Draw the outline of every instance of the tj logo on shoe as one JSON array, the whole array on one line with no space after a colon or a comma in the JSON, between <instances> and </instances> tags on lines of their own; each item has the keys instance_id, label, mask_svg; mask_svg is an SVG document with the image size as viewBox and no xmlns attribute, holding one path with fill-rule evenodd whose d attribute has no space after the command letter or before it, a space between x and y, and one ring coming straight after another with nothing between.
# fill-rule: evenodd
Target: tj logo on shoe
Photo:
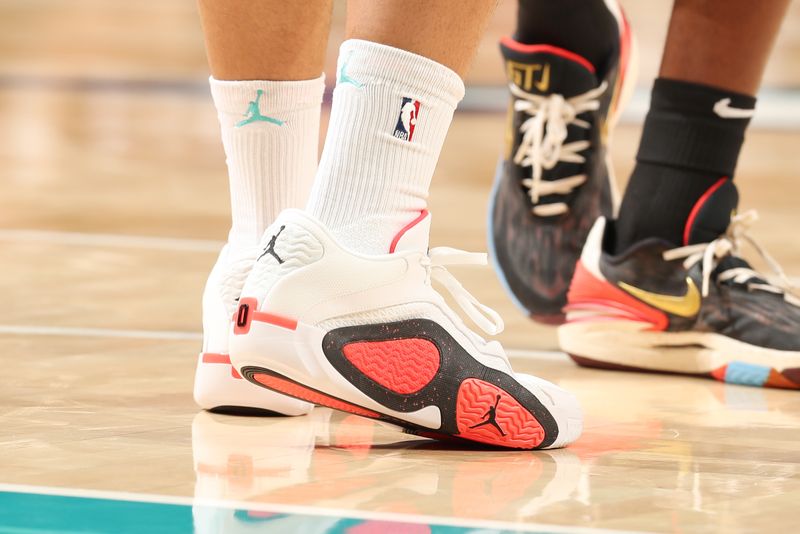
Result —
<instances>
[{"instance_id":1,"label":"tj logo on shoe","mask_svg":"<svg viewBox=\"0 0 800 534\"><path fill-rule=\"evenodd\" d=\"M283 264L284 260L275 252L274 248L276 244L277 240L279 236L285 228L285 225L282 225L278 233L272 236L266 247L262 253L257 259L256 261L258 261L263 257L268 254L272 255L278 262L279 264Z\"/></svg>"},{"instance_id":2,"label":"tj logo on shoe","mask_svg":"<svg viewBox=\"0 0 800 534\"><path fill-rule=\"evenodd\" d=\"M399 116L395 126L393 136L401 140L410 141L412 140L420 108L420 102L409 97L403 97L400 110Z\"/></svg>"},{"instance_id":3,"label":"tj logo on shoe","mask_svg":"<svg viewBox=\"0 0 800 534\"><path fill-rule=\"evenodd\" d=\"M495 427L502 437L506 435L496 420L496 411L498 406L501 399L501 395L497 395L495 405L490 407L484 416L485 420L477 424L470 427L472 429L488 425Z\"/></svg>"},{"instance_id":4,"label":"tj logo on shoe","mask_svg":"<svg viewBox=\"0 0 800 534\"><path fill-rule=\"evenodd\" d=\"M285 124L285 122L275 118L263 115L260 110L259 102L264 92L263 90L259 89L255 100L250 102L249 103L247 112L245 114L245 118L234 125L238 128L254 122L267 122L281 126Z\"/></svg>"},{"instance_id":5,"label":"tj logo on shoe","mask_svg":"<svg viewBox=\"0 0 800 534\"><path fill-rule=\"evenodd\" d=\"M534 88L541 92L545 92L549 89L550 75L550 64L525 64L512 61L506 61L507 74L507 78L524 91L529 92Z\"/></svg>"}]
</instances>

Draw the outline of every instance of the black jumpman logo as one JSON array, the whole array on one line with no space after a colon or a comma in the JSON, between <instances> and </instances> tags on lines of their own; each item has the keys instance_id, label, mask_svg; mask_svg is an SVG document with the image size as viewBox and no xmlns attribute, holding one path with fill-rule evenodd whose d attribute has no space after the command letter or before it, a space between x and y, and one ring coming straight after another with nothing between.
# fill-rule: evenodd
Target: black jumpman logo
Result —
<instances>
[{"instance_id":1,"label":"black jumpman logo","mask_svg":"<svg viewBox=\"0 0 800 534\"><path fill-rule=\"evenodd\" d=\"M469 428L476 428L487 425L493 425L500 433L502 437L506 435L496 420L496 410L502 396L497 395L495 405L489 408L489 409L484 416L486 419L482 422L472 426Z\"/></svg>"},{"instance_id":2,"label":"black jumpman logo","mask_svg":"<svg viewBox=\"0 0 800 534\"><path fill-rule=\"evenodd\" d=\"M267 254L271 254L278 262L280 264L285 262L277 254L274 249L275 245L277 241L278 237L285 228L285 225L282 225L278 233L272 236L268 244L261 255L255 260L258 261Z\"/></svg>"}]
</instances>

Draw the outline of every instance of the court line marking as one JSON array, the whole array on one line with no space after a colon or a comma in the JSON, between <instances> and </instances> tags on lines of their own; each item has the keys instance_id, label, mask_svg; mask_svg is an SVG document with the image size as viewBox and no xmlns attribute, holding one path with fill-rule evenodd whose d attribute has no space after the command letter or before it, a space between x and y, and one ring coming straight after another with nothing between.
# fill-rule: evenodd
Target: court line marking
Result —
<instances>
[{"instance_id":1,"label":"court line marking","mask_svg":"<svg viewBox=\"0 0 800 534\"><path fill-rule=\"evenodd\" d=\"M149 78L140 79L82 76L52 76L7 74L0 76L0 89L30 89L72 91L95 93L126 93L139 94L156 93L188 95L211 100L207 80L196 78L169 79ZM767 87L758 92L758 109L750 128L797 130L800 119L800 93L796 88ZM463 100L459 105L459 113L504 113L508 105L508 89L503 85L470 85ZM637 86L630 102L622 112L621 123L641 124L649 107L650 87ZM325 105L329 106L333 86L327 86L325 92Z\"/></svg>"},{"instance_id":2,"label":"court line marking","mask_svg":"<svg viewBox=\"0 0 800 534\"><path fill-rule=\"evenodd\" d=\"M226 242L221 241L190 238L182 238L117 234L96 233L18 229L0 229L0 240L7 241L65 244L79 246L91 246L125 248L139 248L178 251L201 252L218 252Z\"/></svg>"},{"instance_id":3,"label":"court line marking","mask_svg":"<svg viewBox=\"0 0 800 534\"><path fill-rule=\"evenodd\" d=\"M202 333L198 332L124 329L117 329L82 327L69 327L22 325L0 325L0 334L46 336L88 337L111 338L127 338L157 340L202 340Z\"/></svg>"},{"instance_id":4,"label":"court line marking","mask_svg":"<svg viewBox=\"0 0 800 534\"><path fill-rule=\"evenodd\" d=\"M0 334L19 335L47 336L85 337L108 338L125 338L157 340L202 340L202 333L193 331L148 330L81 327L21 325L6 325L0 324ZM554 360L563 360L566 356L563 352L552 350L519 349L511 348L505 350L509 357L521 359Z\"/></svg>"},{"instance_id":5,"label":"court line marking","mask_svg":"<svg viewBox=\"0 0 800 534\"><path fill-rule=\"evenodd\" d=\"M427 525L441 525L473 529L478 528L532 532L592 534L633 534L642 531L628 531L604 529L589 527L569 527L538 523L529 523L495 520L477 520L447 516L437 516L418 514L408 514L389 512L376 512L353 509L245 501L173 496L149 493L139 493L44 486L0 483L0 491L45 495L174 505L215 507L227 509L242 509L250 511L257 511L341 518L352 518L378 521L412 523Z\"/></svg>"},{"instance_id":6,"label":"court line marking","mask_svg":"<svg viewBox=\"0 0 800 534\"><path fill-rule=\"evenodd\" d=\"M159 250L218 253L226 243L222 241L193 238L183 238L121 234L59 231L24 229L0 229L0 241L6 241L30 243L31 242L103 247L152 249ZM800 287L800 277L790 277L789 281L796 287Z\"/></svg>"}]
</instances>

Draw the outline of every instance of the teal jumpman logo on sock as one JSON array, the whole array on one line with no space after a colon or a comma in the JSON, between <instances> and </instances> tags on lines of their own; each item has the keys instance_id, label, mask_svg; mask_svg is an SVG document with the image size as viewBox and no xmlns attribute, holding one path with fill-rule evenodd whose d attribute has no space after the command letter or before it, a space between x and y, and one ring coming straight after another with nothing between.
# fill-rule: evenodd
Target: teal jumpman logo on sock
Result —
<instances>
[{"instance_id":1,"label":"teal jumpman logo on sock","mask_svg":"<svg viewBox=\"0 0 800 534\"><path fill-rule=\"evenodd\" d=\"M241 127L254 122L269 122L281 126L285 124L285 122L275 118L267 116L261 114L259 104L260 99L264 92L260 88L257 92L257 98L253 101L249 102L247 113L245 115L246 118L242 120L235 125L237 127Z\"/></svg>"},{"instance_id":2,"label":"teal jumpman logo on sock","mask_svg":"<svg viewBox=\"0 0 800 534\"><path fill-rule=\"evenodd\" d=\"M347 66L349 62L350 56L343 62L343 63L341 68L339 72L339 78L338 83L343 84L347 83L352 85L359 89L363 87L363 83L361 83L347 75L346 72Z\"/></svg>"}]
</instances>

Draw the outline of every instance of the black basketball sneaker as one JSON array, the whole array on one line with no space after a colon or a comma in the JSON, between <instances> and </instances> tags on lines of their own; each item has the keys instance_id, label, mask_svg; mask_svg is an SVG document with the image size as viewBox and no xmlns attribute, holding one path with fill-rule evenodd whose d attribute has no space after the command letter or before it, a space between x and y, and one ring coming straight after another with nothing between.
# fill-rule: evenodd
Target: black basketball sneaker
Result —
<instances>
[{"instance_id":1,"label":"black basketball sneaker","mask_svg":"<svg viewBox=\"0 0 800 534\"><path fill-rule=\"evenodd\" d=\"M735 187L729 179L721 178L695 205L685 225L681 248L656 238L643 240L614 255L615 231L614 222L600 218L589 235L568 294L567 323L559 328L560 346L579 364L593 367L678 373L711 377L725 382L757 386L800 389L800 299L791 293L789 283L777 264L745 232L756 217L753 211L730 217L730 207L736 205L738 198ZM777 274L774 280L758 273L740 255L740 244L750 242Z\"/></svg>"},{"instance_id":2,"label":"black basketball sneaker","mask_svg":"<svg viewBox=\"0 0 800 534\"><path fill-rule=\"evenodd\" d=\"M617 46L601 71L584 58L567 50L544 44L526 45L505 37L500 43L512 98L508 114L505 158L499 163L490 203L489 228L489 246L499 277L514 300L531 318L549 324L559 324L565 319L562 311L574 267L591 226L600 215L611 216L617 203L617 195L611 168L607 161L610 132L635 83L632 34L622 12L616 11L620 31Z\"/></svg>"}]
</instances>

